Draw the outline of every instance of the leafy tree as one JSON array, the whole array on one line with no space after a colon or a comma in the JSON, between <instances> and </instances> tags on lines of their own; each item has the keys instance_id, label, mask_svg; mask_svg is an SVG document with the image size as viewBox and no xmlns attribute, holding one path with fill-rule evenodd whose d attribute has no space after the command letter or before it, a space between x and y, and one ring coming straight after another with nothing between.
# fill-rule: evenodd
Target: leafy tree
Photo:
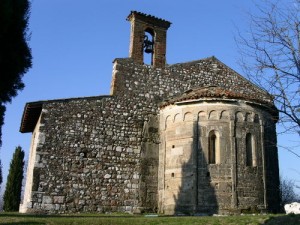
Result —
<instances>
[{"instance_id":1,"label":"leafy tree","mask_svg":"<svg viewBox=\"0 0 300 225\"><path fill-rule=\"evenodd\" d=\"M10 168L7 180L6 187L3 198L4 202L3 209L6 211L17 211L19 210L19 206L21 199L21 194L22 184L24 169L24 157L25 153L24 152L20 146L18 146L15 150L14 155L13 153L13 158L10 164Z\"/></svg>"},{"instance_id":2,"label":"leafy tree","mask_svg":"<svg viewBox=\"0 0 300 225\"><path fill-rule=\"evenodd\" d=\"M241 58L240 63L245 72L252 81L273 95L274 95L274 101L280 113L280 121L284 128L285 132L292 131L300 134L300 0L265 0L260 2L255 6L259 13L249 13L249 24L245 33L239 31L236 40L241 53Z\"/></svg>"},{"instance_id":3,"label":"leafy tree","mask_svg":"<svg viewBox=\"0 0 300 225\"><path fill-rule=\"evenodd\" d=\"M27 44L28 37L27 31L30 8L29 0L0 0L0 72L1 76L0 83L0 147L2 143L2 126L4 122L5 106L6 102L11 102L11 99L16 96L18 91L23 89L24 85L22 81L23 76L31 66L31 60L32 58L30 49ZM1 186L1 179L0 184Z\"/></svg>"}]
</instances>

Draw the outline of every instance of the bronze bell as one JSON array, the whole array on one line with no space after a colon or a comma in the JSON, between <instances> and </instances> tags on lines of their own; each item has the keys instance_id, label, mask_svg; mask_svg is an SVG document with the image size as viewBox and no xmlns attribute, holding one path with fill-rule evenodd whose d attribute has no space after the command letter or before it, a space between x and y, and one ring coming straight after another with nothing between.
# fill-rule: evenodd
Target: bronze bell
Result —
<instances>
[{"instance_id":1,"label":"bronze bell","mask_svg":"<svg viewBox=\"0 0 300 225\"><path fill-rule=\"evenodd\" d=\"M148 36L145 35L144 38L144 46L143 46L145 50L145 53L153 53L153 42L148 39Z\"/></svg>"}]
</instances>

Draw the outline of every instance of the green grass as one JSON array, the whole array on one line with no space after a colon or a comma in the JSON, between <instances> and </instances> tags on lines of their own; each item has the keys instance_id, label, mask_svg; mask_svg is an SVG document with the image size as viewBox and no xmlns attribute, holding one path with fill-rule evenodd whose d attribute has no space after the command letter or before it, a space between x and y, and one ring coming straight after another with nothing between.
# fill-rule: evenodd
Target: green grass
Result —
<instances>
[{"instance_id":1,"label":"green grass","mask_svg":"<svg viewBox=\"0 0 300 225\"><path fill-rule=\"evenodd\" d=\"M57 225L128 225L179 225L186 225L184 224L193 225L300 225L300 215L253 215L233 216L211 217L206 216L200 217L169 217L165 216L153 217L146 217L142 215L134 216L136 215L118 214L113 214L109 215L103 214L86 214L64 215L30 215L14 213L0 213L0 225Z\"/></svg>"}]
</instances>

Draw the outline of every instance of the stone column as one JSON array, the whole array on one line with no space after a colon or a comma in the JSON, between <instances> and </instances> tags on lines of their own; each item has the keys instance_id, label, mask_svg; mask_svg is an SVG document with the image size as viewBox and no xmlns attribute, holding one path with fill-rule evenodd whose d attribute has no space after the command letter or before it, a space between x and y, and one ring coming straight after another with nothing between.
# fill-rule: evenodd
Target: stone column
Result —
<instances>
[{"instance_id":1,"label":"stone column","mask_svg":"<svg viewBox=\"0 0 300 225\"><path fill-rule=\"evenodd\" d=\"M231 168L232 186L232 194L231 207L234 209L238 208L237 207L237 192L236 188L237 182L237 153L236 144L235 129L236 125L235 122L235 118L231 118L230 123L229 121L230 132L230 136L231 140L230 144L231 150Z\"/></svg>"},{"instance_id":2,"label":"stone column","mask_svg":"<svg viewBox=\"0 0 300 225\"><path fill-rule=\"evenodd\" d=\"M264 206L266 210L267 208L267 198L266 181L266 167L265 156L264 139L264 127L265 125L263 120L262 119L258 122L260 122L261 141L262 160L263 174L263 178L264 194Z\"/></svg>"}]
</instances>

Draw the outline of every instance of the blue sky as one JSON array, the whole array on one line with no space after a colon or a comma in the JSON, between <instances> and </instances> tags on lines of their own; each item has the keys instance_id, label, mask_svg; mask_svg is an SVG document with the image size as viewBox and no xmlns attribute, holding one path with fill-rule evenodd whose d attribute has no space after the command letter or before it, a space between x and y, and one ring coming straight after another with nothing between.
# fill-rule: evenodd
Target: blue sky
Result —
<instances>
[{"instance_id":1,"label":"blue sky","mask_svg":"<svg viewBox=\"0 0 300 225\"><path fill-rule=\"evenodd\" d=\"M208 57L213 55L233 69L241 73L241 69L237 63L239 57L233 36L237 27L242 30L247 26L247 22L245 13L250 10L255 13L256 9L252 1L229 0L225 1L217 0L204 1L196 0L63 0L32 0L32 4L29 31L31 35L30 45L33 57L33 67L24 77L25 88L7 107L2 139L3 143L0 154L3 166L3 175L6 180L11 158L16 146L20 145L25 151L27 159L31 138L31 133L23 134L19 133L19 128L24 107L27 102L64 98L104 95L109 94L110 85L112 74L112 61L116 58L128 57L129 51L129 43L130 25L126 18L132 9L168 20L172 23L167 36L167 63L170 64L195 60ZM280 147L279 151L280 169L282 175L297 181L300 187L300 172L299 165L300 159ZM280 146L297 145L298 136L286 135L279 135L278 140ZM295 150L299 152L299 145ZM2 184L2 191L6 185Z\"/></svg>"}]
</instances>

